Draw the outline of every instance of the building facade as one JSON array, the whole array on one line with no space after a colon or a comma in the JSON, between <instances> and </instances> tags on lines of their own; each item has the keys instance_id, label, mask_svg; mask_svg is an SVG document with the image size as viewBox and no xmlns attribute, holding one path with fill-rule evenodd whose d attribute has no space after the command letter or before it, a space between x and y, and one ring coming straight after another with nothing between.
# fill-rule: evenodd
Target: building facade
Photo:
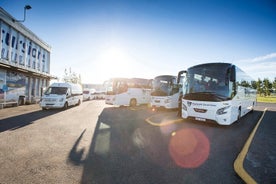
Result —
<instances>
[{"instance_id":1,"label":"building facade","mask_svg":"<svg viewBox=\"0 0 276 184\"><path fill-rule=\"evenodd\" d=\"M4 9L0 8L0 26L1 30L0 35L1 42L0 43L0 52L1 50L0 59L0 103L11 102L16 102L20 105L27 103L34 103L38 102L45 88L49 85L50 80L56 78L50 74L50 53L51 47L43 41L21 23L17 21L8 13Z\"/></svg>"}]
</instances>

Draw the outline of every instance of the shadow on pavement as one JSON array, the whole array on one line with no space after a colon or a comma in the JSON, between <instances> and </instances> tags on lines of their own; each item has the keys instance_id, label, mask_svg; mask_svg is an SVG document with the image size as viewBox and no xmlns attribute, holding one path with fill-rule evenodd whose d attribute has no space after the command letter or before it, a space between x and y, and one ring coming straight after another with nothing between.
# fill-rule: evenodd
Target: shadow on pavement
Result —
<instances>
[{"instance_id":1,"label":"shadow on pavement","mask_svg":"<svg viewBox=\"0 0 276 184\"><path fill-rule=\"evenodd\" d=\"M3 132L9 130L14 130L27 126L31 124L35 121L51 115L61 112L60 110L51 110L43 111L40 110L36 111L24 114L11 117L3 119L0 120L0 132Z\"/></svg>"},{"instance_id":2,"label":"shadow on pavement","mask_svg":"<svg viewBox=\"0 0 276 184\"><path fill-rule=\"evenodd\" d=\"M69 156L68 160L71 164L72 163L77 166L83 164L85 160L81 159L83 158L84 150L84 148L82 148L79 150L77 149L82 138L86 130L85 128L75 143L69 154Z\"/></svg>"},{"instance_id":3,"label":"shadow on pavement","mask_svg":"<svg viewBox=\"0 0 276 184\"><path fill-rule=\"evenodd\" d=\"M105 108L99 117L95 130L88 155L84 164L84 168L81 183L96 183L107 184L114 183L112 184L137 183L160 183L157 178L159 178L162 182L162 175L165 170L150 159L149 152L146 151L151 141L158 141L159 150L165 154L167 152L164 141L161 136L152 136L157 134L152 132L157 130L143 121L152 111L143 109L134 110L131 108ZM168 154L164 161L169 160ZM152 172L159 177L153 177Z\"/></svg>"},{"instance_id":4,"label":"shadow on pavement","mask_svg":"<svg viewBox=\"0 0 276 184\"><path fill-rule=\"evenodd\" d=\"M69 155L68 160L76 165L83 164L83 171L81 183L119 184L138 183L149 184L156 183L160 184L171 183L179 184L186 183L244 183L235 172L233 166L234 161L260 117L262 113L258 110L251 113L230 126L221 126L214 124L208 124L200 122L183 121L183 122L162 127L152 126L144 120L154 114L151 110L139 109L135 111L128 108L105 108L99 116L89 150L86 158L82 161L84 150L77 150L78 145L85 131L85 129L75 143ZM180 167L170 153L171 140L180 132L184 132L191 129L199 131L206 136L210 144L210 150L206 160L199 166L192 168ZM180 144L185 147L189 145L189 141L184 141L187 145ZM181 137L175 142L182 142ZM199 141L198 145L203 145ZM183 152L188 150L179 150Z\"/></svg>"}]
</instances>

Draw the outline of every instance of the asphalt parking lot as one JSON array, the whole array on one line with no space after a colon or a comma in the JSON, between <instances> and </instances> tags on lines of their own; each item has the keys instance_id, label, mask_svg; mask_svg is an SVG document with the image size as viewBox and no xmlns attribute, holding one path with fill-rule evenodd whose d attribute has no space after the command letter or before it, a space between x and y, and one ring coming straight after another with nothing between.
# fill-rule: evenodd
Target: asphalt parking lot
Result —
<instances>
[{"instance_id":1,"label":"asphalt parking lot","mask_svg":"<svg viewBox=\"0 0 276 184\"><path fill-rule=\"evenodd\" d=\"M218 183L275 183L275 132L275 118L276 108L275 104L258 104L254 112L249 114L230 126L222 126L193 121L186 121L178 118L175 111L168 111L152 112L147 107L127 108L118 108L105 105L103 101L91 101L64 111L41 111L37 104L33 105L1 109L0 114L1 166L0 183L99 183L103 184L116 183L120 184L125 183Z\"/></svg>"},{"instance_id":2,"label":"asphalt parking lot","mask_svg":"<svg viewBox=\"0 0 276 184\"><path fill-rule=\"evenodd\" d=\"M255 107L255 111L263 111L262 115L254 128L234 163L234 168L237 174L242 178L244 182L249 183L276 183L276 162L275 158L276 152L276 144L275 142L276 138L276 134L274 130L276 129L276 104L262 103L257 103L259 104ZM154 126L165 126L174 123L180 122L183 120L180 118L175 118L175 116L169 116L165 117L169 120L162 124L162 120L159 116L153 117L146 119L148 123Z\"/></svg>"},{"instance_id":3,"label":"asphalt parking lot","mask_svg":"<svg viewBox=\"0 0 276 184\"><path fill-rule=\"evenodd\" d=\"M276 104L261 104L266 106L263 114L247 141L237 159L235 163L235 170L246 183L276 183L276 161L275 157L276 153L276 131L275 133L276 125Z\"/></svg>"}]
</instances>

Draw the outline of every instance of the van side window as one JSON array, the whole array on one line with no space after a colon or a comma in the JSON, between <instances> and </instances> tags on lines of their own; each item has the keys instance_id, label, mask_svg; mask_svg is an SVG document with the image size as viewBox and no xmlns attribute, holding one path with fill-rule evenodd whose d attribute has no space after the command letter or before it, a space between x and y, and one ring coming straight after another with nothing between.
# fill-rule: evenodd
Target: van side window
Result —
<instances>
[{"instance_id":1,"label":"van side window","mask_svg":"<svg viewBox=\"0 0 276 184\"><path fill-rule=\"evenodd\" d=\"M71 88L68 88L67 91L66 96L71 96Z\"/></svg>"}]
</instances>

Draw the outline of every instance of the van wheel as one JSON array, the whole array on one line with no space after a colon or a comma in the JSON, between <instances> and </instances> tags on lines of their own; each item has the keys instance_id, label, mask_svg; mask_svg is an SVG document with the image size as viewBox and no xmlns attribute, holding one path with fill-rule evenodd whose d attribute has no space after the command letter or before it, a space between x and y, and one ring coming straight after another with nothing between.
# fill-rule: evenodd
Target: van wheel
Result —
<instances>
[{"instance_id":1,"label":"van wheel","mask_svg":"<svg viewBox=\"0 0 276 184\"><path fill-rule=\"evenodd\" d=\"M68 104L67 101L64 105L63 110L64 108L64 110L68 108Z\"/></svg>"},{"instance_id":2,"label":"van wheel","mask_svg":"<svg viewBox=\"0 0 276 184\"><path fill-rule=\"evenodd\" d=\"M79 106L81 103L81 101L79 99L77 105Z\"/></svg>"},{"instance_id":3,"label":"van wheel","mask_svg":"<svg viewBox=\"0 0 276 184\"><path fill-rule=\"evenodd\" d=\"M237 120L238 118L238 121L241 117L241 107L239 107L238 114Z\"/></svg>"},{"instance_id":4,"label":"van wheel","mask_svg":"<svg viewBox=\"0 0 276 184\"><path fill-rule=\"evenodd\" d=\"M130 101L130 105L131 107L135 107L137 104L137 103L136 99L131 99Z\"/></svg>"},{"instance_id":5,"label":"van wheel","mask_svg":"<svg viewBox=\"0 0 276 184\"><path fill-rule=\"evenodd\" d=\"M20 105L24 105L25 99L24 97L19 97L18 102L19 107Z\"/></svg>"}]
</instances>

